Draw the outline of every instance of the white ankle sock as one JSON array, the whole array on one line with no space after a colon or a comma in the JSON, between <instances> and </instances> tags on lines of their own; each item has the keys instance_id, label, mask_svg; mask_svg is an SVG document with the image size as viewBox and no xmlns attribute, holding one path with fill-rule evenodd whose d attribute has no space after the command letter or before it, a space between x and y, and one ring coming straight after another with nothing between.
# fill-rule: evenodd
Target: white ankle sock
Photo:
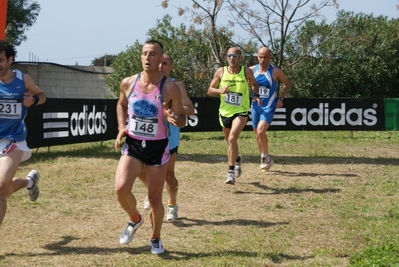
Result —
<instances>
[{"instance_id":1,"label":"white ankle sock","mask_svg":"<svg viewBox=\"0 0 399 267\"><path fill-rule=\"evenodd\" d=\"M32 178L28 177L26 178L28 182L28 185L25 187L29 189L33 187L34 186L34 182Z\"/></svg>"}]
</instances>

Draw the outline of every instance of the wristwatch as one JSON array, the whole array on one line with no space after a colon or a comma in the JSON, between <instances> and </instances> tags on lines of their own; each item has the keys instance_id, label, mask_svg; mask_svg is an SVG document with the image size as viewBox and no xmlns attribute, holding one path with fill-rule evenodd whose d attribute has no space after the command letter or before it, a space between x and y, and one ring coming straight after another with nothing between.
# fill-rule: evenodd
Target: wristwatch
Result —
<instances>
[{"instance_id":1,"label":"wristwatch","mask_svg":"<svg viewBox=\"0 0 399 267\"><path fill-rule=\"evenodd\" d=\"M260 97L259 93L254 93L254 96L259 98Z\"/></svg>"},{"instance_id":2,"label":"wristwatch","mask_svg":"<svg viewBox=\"0 0 399 267\"><path fill-rule=\"evenodd\" d=\"M283 102L284 98L282 97L278 98Z\"/></svg>"}]
</instances>

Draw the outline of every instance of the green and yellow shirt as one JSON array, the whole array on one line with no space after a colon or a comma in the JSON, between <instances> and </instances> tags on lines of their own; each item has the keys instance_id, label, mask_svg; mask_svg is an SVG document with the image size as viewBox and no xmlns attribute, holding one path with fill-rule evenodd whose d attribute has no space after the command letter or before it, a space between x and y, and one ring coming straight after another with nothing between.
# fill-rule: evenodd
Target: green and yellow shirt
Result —
<instances>
[{"instance_id":1,"label":"green and yellow shirt","mask_svg":"<svg viewBox=\"0 0 399 267\"><path fill-rule=\"evenodd\" d=\"M232 74L228 72L228 67L224 67L224 71L223 75L219 84L219 88L229 86L229 92L226 94L220 94L220 101L219 112L221 116L226 117L231 117L235 114L240 113L248 113L250 106L249 85L248 85L245 73L245 67L242 66L240 72L237 74Z\"/></svg>"}]
</instances>

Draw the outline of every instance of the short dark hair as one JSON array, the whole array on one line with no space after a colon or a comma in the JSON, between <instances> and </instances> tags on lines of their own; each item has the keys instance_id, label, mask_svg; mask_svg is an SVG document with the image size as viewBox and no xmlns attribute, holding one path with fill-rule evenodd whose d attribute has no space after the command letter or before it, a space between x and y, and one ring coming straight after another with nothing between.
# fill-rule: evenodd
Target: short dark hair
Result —
<instances>
[{"instance_id":1,"label":"short dark hair","mask_svg":"<svg viewBox=\"0 0 399 267\"><path fill-rule=\"evenodd\" d=\"M14 58L15 58L16 52L13 46L9 43L3 40L0 40L0 52L4 51L7 59L8 59L12 56Z\"/></svg>"},{"instance_id":2,"label":"short dark hair","mask_svg":"<svg viewBox=\"0 0 399 267\"><path fill-rule=\"evenodd\" d=\"M173 65L173 59L169 54L165 53L162 55L167 55L169 58L172 65Z\"/></svg>"},{"instance_id":3,"label":"short dark hair","mask_svg":"<svg viewBox=\"0 0 399 267\"><path fill-rule=\"evenodd\" d=\"M162 43L156 40L151 39L151 40L146 41L145 44L156 44L160 46L162 53L163 56L163 51L164 47L163 47Z\"/></svg>"}]
</instances>

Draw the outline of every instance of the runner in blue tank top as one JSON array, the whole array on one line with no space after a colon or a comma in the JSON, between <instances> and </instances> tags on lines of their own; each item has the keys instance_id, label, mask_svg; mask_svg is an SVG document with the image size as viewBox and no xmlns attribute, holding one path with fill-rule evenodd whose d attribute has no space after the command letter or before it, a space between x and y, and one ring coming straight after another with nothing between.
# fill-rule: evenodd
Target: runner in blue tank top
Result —
<instances>
[{"instance_id":1,"label":"runner in blue tank top","mask_svg":"<svg viewBox=\"0 0 399 267\"><path fill-rule=\"evenodd\" d=\"M256 81L259 86L259 94L262 101L262 106L258 106L257 102L252 102L251 112L253 128L256 136L257 144L261 154L260 168L263 170L269 170L274 163L268 153L268 141L266 133L273 119L275 109L283 106L283 100L287 95L291 87L291 83L281 69L270 64L271 53L268 47L263 47L258 50L257 56L259 64L249 67L253 70ZM284 83L284 88L279 98L277 100L278 86L278 82Z\"/></svg>"},{"instance_id":2,"label":"runner in blue tank top","mask_svg":"<svg viewBox=\"0 0 399 267\"><path fill-rule=\"evenodd\" d=\"M31 152L27 145L26 140L27 133L24 121L29 107L43 104L46 100L45 93L37 86L29 75L25 74L18 70L12 70L11 65L15 59L15 51L13 46L0 39L0 227L6 214L7 202L7 198L13 193L23 188L27 188L29 197L31 201L36 201L40 192L38 185L39 181L39 173L35 170L31 170L26 178L18 178L14 177L21 162L30 158Z\"/></svg>"}]
</instances>

